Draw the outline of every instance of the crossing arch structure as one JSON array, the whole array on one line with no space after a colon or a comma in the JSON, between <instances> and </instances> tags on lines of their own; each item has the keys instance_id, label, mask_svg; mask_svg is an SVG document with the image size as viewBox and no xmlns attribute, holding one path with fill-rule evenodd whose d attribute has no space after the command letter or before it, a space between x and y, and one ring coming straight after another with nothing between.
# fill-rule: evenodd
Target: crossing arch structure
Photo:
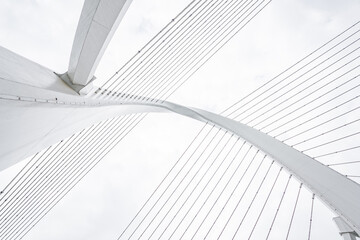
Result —
<instances>
[{"instance_id":1,"label":"crossing arch structure","mask_svg":"<svg viewBox=\"0 0 360 240\"><path fill-rule=\"evenodd\" d=\"M50 70L5 49L1 48L0 55L2 64L0 86L1 113L5 113L0 122L1 133L0 140L2 146L0 150L0 170L5 169L86 127L112 117L134 113L165 112L171 112L213 125L231 132L255 146L284 167L317 196L340 217L338 221L351 230L352 237L360 234L360 210L359 206L360 188L358 184L301 152L274 138L249 126L217 114L200 109L188 107L165 101L146 102L105 99L87 97L99 90L92 85L95 70L111 38L130 4L131 0L118 1L114 0L100 0L94 1L86 0L82 12L74 42L68 72L63 74L57 74Z\"/></svg>"}]
</instances>

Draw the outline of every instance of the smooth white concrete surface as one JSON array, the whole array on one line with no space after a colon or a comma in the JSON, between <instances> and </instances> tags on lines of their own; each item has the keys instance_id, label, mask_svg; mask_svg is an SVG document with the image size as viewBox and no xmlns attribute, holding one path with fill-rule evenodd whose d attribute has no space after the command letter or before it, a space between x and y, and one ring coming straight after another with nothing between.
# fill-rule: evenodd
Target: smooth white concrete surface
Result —
<instances>
[{"instance_id":1,"label":"smooth white concrete surface","mask_svg":"<svg viewBox=\"0 0 360 240\"><path fill-rule=\"evenodd\" d=\"M0 79L6 81L15 82L31 86L69 94L77 94L68 86L51 70L36 63L0 46Z\"/></svg>"},{"instance_id":2,"label":"smooth white concrete surface","mask_svg":"<svg viewBox=\"0 0 360 240\"><path fill-rule=\"evenodd\" d=\"M337 172L293 148L262 132L235 121L203 110L193 109L199 116L197 118L203 118L208 121L233 133L249 142L268 155L281 165L283 166L307 187L329 207L341 217L352 228L359 234L360 232L360 185Z\"/></svg>"},{"instance_id":3,"label":"smooth white concrete surface","mask_svg":"<svg viewBox=\"0 0 360 240\"><path fill-rule=\"evenodd\" d=\"M332 219L334 220L334 221L338 227L339 231L339 233L344 239L345 240L349 239L350 240L355 240L357 239L355 238L360 236L346 223L343 219L339 217L336 217Z\"/></svg>"},{"instance_id":4,"label":"smooth white concrete surface","mask_svg":"<svg viewBox=\"0 0 360 240\"><path fill-rule=\"evenodd\" d=\"M3 48L0 48L0 167L0 171L69 136L100 121L121 115L141 112L164 111L159 108L141 105L135 106L123 105L119 103L112 103L110 106L108 102L81 97L54 73L50 70L44 67Z\"/></svg>"},{"instance_id":5,"label":"smooth white concrete surface","mask_svg":"<svg viewBox=\"0 0 360 240\"><path fill-rule=\"evenodd\" d=\"M111 39L132 1L133 0L86 0L83 7L76 32L71 54L69 66L67 74L73 82L75 84L82 85L86 85L93 79L95 71L103 54Z\"/></svg>"},{"instance_id":6,"label":"smooth white concrete surface","mask_svg":"<svg viewBox=\"0 0 360 240\"><path fill-rule=\"evenodd\" d=\"M29 86L12 82L0 80L0 171L18 162L55 143L100 121L127 114L149 112L164 111L153 106L139 105L126 105L114 103L110 105L106 102L100 102L72 95L64 94L52 91L39 89Z\"/></svg>"},{"instance_id":7,"label":"smooth white concrete surface","mask_svg":"<svg viewBox=\"0 0 360 240\"><path fill-rule=\"evenodd\" d=\"M78 96L76 92L68 86L52 71L0 47L0 170L8 167L37 152L97 122L116 116L138 112L146 112L169 111L184 115L203 122L209 122L234 133L257 147L283 166L321 199L351 227L360 235L360 185L306 155L275 139L259 131L227 118L203 110L189 108L167 102L158 104L122 103L118 101L97 100ZM74 42L70 61L68 74L75 84L86 85L93 77L94 72L113 34L132 0L86 0L80 19Z\"/></svg>"},{"instance_id":8,"label":"smooth white concrete surface","mask_svg":"<svg viewBox=\"0 0 360 240\"><path fill-rule=\"evenodd\" d=\"M21 84L0 81L0 98L0 112L2 116L0 123L0 144L0 170L6 168L32 154L71 135L76 132L97 122L112 117L137 112L153 112L165 110L193 118L200 121L212 123L233 133L251 143L271 157L290 172L322 200L359 234L360 230L360 210L359 206L360 192L360 185L347 178L335 171L293 148L259 131L238 122L204 110L188 108L168 102L160 103L123 103L89 99L78 96L71 96L61 93L57 94L57 102L69 101L65 104L40 102L55 93L49 90L43 90ZM16 96L23 95L19 101ZM37 98L37 103L32 99ZM28 99L23 102L21 99Z\"/></svg>"}]
</instances>

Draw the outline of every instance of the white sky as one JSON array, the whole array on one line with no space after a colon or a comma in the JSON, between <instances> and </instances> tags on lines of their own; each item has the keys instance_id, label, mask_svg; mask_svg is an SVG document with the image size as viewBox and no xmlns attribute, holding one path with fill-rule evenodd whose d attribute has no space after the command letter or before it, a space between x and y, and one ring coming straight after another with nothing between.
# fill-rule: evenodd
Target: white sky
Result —
<instances>
[{"instance_id":1,"label":"white sky","mask_svg":"<svg viewBox=\"0 0 360 240\"><path fill-rule=\"evenodd\" d=\"M170 114L151 114L93 171L28 234L25 239L115 239L123 228L173 163L181 154L202 124L187 118ZM239 99L247 92L274 76L352 24L359 20L360 2L355 0L319 1L303 0L275 0L203 68L197 73L180 89L169 100L183 105L196 107L215 112L220 112ZM66 71L76 27L83 1L64 0L60 1L38 0L3 0L0 5L0 45L58 72L62 73ZM173 17L187 5L189 1L177 0L168 1L162 0L134 0L124 18L95 74L100 81L107 79ZM317 228L319 240L325 234L329 234L326 239L338 239L335 226L331 224L331 213L327 213L331 230L327 231L327 224ZM20 164L4 174L9 174L19 168ZM325 214L326 210L318 210Z\"/></svg>"}]
</instances>

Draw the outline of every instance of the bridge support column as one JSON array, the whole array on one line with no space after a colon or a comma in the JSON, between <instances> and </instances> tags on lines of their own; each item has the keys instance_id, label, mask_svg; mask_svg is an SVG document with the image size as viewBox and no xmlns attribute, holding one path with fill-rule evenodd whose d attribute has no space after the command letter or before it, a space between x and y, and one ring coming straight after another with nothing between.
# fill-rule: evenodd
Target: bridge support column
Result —
<instances>
[{"instance_id":1,"label":"bridge support column","mask_svg":"<svg viewBox=\"0 0 360 240\"><path fill-rule=\"evenodd\" d=\"M356 237L360 237L359 236L354 229L349 226L341 217L335 217L333 219L337 226L339 230L339 234L343 237L344 240L356 240Z\"/></svg>"},{"instance_id":2,"label":"bridge support column","mask_svg":"<svg viewBox=\"0 0 360 240\"><path fill-rule=\"evenodd\" d=\"M111 39L132 1L133 0L85 0L74 39L67 76L71 79L72 84L87 87L88 83L92 81L94 76L95 71Z\"/></svg>"}]
</instances>

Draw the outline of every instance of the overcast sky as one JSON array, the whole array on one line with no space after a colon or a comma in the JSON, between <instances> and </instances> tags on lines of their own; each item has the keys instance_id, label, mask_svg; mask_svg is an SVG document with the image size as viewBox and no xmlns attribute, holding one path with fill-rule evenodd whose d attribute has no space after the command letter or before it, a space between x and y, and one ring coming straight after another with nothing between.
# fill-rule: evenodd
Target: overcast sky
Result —
<instances>
[{"instance_id":1,"label":"overcast sky","mask_svg":"<svg viewBox=\"0 0 360 240\"><path fill-rule=\"evenodd\" d=\"M349 26L359 20L360 2L355 0L292 0L275 0L247 26L204 67L168 100L184 105L196 107L215 112L220 112L257 86L268 80ZM202 124L180 116L162 113L163 114L151 114L91 173L27 235L24 239L115 239L132 216L190 142ZM72 44L83 1L64 0L60 1L38 0L3 0L0 5L0 45L60 73L66 72ZM182 0L134 0L103 57L95 75L100 82L107 79L125 62L168 22L190 2ZM319 237L323 234L329 234L326 239L339 239L335 226L331 221L332 213L325 209L320 212L326 214L329 223L321 229L316 230ZM22 166L20 164L4 173L9 176ZM331 226L331 230L327 231L327 226Z\"/></svg>"}]
</instances>

